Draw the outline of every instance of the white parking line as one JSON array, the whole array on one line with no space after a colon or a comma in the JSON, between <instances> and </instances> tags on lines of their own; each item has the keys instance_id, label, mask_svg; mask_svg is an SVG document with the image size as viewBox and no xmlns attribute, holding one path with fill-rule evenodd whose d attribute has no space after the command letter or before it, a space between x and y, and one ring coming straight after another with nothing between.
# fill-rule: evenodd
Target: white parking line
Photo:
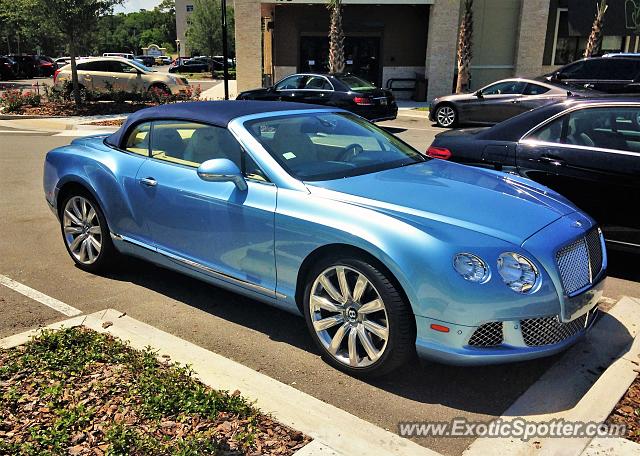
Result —
<instances>
[{"instance_id":1,"label":"white parking line","mask_svg":"<svg viewBox=\"0 0 640 456\"><path fill-rule=\"evenodd\" d=\"M79 315L83 312L58 300L31 288L3 275L0 275L0 285L2 285L24 295L49 307L69 317Z\"/></svg>"},{"instance_id":2,"label":"white parking line","mask_svg":"<svg viewBox=\"0 0 640 456\"><path fill-rule=\"evenodd\" d=\"M0 134L38 134L42 135L43 134L47 134L47 132L40 131L26 130L0 130Z\"/></svg>"}]
</instances>

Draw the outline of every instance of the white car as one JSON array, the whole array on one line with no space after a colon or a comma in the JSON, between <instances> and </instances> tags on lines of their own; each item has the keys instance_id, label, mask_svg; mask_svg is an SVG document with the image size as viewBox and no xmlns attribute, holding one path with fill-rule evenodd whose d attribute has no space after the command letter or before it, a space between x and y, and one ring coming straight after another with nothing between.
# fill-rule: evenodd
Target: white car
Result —
<instances>
[{"instance_id":1,"label":"white car","mask_svg":"<svg viewBox=\"0 0 640 456\"><path fill-rule=\"evenodd\" d=\"M82 60L84 61L77 63L78 79L81 86L89 90L100 92L107 92L111 88L116 91L133 92L143 92L156 88L168 94L186 94L189 90L189 85L186 78L153 70L136 61L118 57L101 57ZM66 65L54 73L54 85L63 86L66 82L71 80L71 65Z\"/></svg>"}]
</instances>

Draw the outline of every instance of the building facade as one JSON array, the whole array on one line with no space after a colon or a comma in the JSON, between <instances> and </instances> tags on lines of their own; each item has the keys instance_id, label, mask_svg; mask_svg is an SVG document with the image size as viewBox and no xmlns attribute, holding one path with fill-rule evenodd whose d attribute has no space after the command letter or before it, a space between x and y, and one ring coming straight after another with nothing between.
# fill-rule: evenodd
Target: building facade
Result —
<instances>
[{"instance_id":1,"label":"building facade","mask_svg":"<svg viewBox=\"0 0 640 456\"><path fill-rule=\"evenodd\" d=\"M176 28L177 42L180 46L179 52L179 56L190 56L190 51L186 39L186 32L190 22L190 16L194 10L194 0L175 0L176 16Z\"/></svg>"},{"instance_id":2,"label":"building facade","mask_svg":"<svg viewBox=\"0 0 640 456\"><path fill-rule=\"evenodd\" d=\"M408 98L417 94L401 88L413 87L414 81L427 80L426 99L452 92L455 80L457 32L461 16L461 0L343 0L343 22L347 70L384 87L393 86L398 98ZM471 88L476 89L500 78L516 76L538 76L582 56L596 10L597 0L474 0L473 58L471 65ZM238 89L243 90L270 84L291 73L303 71L323 72L327 70L329 13L324 0L234 0L236 23L235 29ZM609 0L609 10L606 15L602 48L605 52L638 51L640 26L633 21L640 16L640 0ZM184 15L190 0L177 0L176 8Z\"/></svg>"}]
</instances>

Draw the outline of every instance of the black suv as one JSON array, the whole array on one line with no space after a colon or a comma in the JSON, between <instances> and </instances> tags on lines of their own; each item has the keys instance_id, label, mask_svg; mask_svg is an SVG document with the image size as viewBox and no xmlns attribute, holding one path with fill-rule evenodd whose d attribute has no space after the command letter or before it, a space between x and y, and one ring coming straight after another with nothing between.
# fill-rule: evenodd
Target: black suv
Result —
<instances>
[{"instance_id":1,"label":"black suv","mask_svg":"<svg viewBox=\"0 0 640 456\"><path fill-rule=\"evenodd\" d=\"M560 82L596 90L607 93L640 93L640 55L634 56L623 56L597 57L581 59L542 77L550 82Z\"/></svg>"}]
</instances>

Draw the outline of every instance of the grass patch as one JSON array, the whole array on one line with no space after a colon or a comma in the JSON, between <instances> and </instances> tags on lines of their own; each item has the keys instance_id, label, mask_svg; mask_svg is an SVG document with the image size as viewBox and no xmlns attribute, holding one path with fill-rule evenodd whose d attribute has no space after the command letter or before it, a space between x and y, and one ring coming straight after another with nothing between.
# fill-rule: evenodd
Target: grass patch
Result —
<instances>
[{"instance_id":1,"label":"grass patch","mask_svg":"<svg viewBox=\"0 0 640 456\"><path fill-rule=\"evenodd\" d=\"M429 108L427 107L417 107L419 108L414 108L414 110L419 111L429 111Z\"/></svg>"},{"instance_id":2,"label":"grass patch","mask_svg":"<svg viewBox=\"0 0 640 456\"><path fill-rule=\"evenodd\" d=\"M44 332L27 344L10 350L0 349L0 454L31 455L191 455L242 454L291 455L311 439L296 431L285 427L259 411L237 392L231 393L211 389L197 380L189 367L161 360L152 349L136 350L109 335L80 327Z\"/></svg>"}]
</instances>

